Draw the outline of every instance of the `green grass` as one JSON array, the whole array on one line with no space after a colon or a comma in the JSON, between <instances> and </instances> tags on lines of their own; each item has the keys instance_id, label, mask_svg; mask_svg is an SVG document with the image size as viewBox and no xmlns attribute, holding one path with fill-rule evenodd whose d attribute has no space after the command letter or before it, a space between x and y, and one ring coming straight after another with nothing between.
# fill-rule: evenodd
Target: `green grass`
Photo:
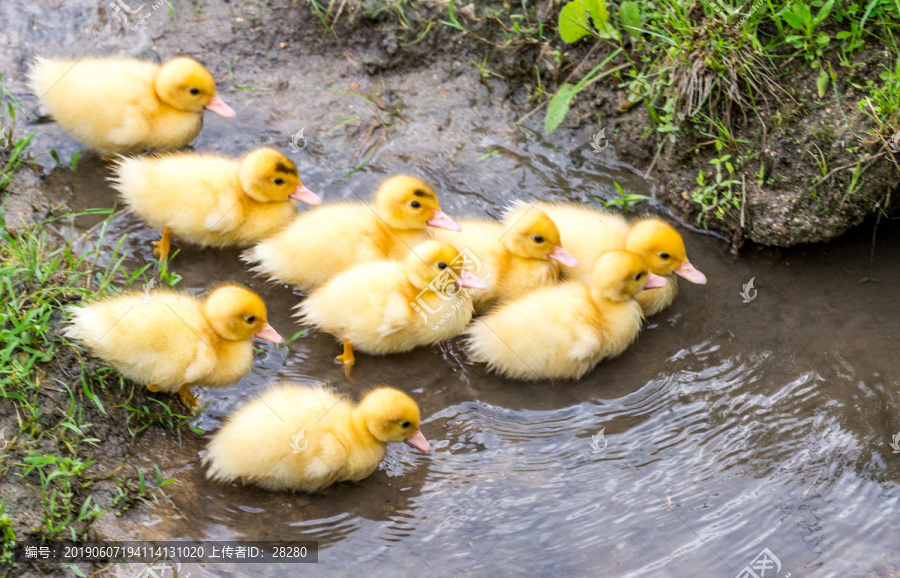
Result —
<instances>
[{"instance_id":1,"label":"green grass","mask_svg":"<svg viewBox=\"0 0 900 578\"><path fill-rule=\"evenodd\" d=\"M352 125L362 129L368 128L363 137L351 160L356 165L342 178L348 178L365 167L374 156L380 146L386 139L399 118L405 105L400 98L392 94L386 95L381 81L378 81L368 94L334 87L330 87L328 90L355 97L363 102L371 118L366 118L356 115L333 119L329 119L334 125L322 136L329 136L338 130Z\"/></svg>"},{"instance_id":2,"label":"green grass","mask_svg":"<svg viewBox=\"0 0 900 578\"><path fill-rule=\"evenodd\" d=\"M893 68L887 68L878 76L878 81L870 80L866 81L869 95L858 103L860 110L870 116L876 124L873 134L889 138L898 131L900 131L900 56L899 54Z\"/></svg>"},{"instance_id":3,"label":"green grass","mask_svg":"<svg viewBox=\"0 0 900 578\"><path fill-rule=\"evenodd\" d=\"M16 535L13 528L12 519L5 513L7 500L4 498L0 500L0 567L9 567L12 563L14 555L13 551L16 545Z\"/></svg>"},{"instance_id":4,"label":"green grass","mask_svg":"<svg viewBox=\"0 0 900 578\"><path fill-rule=\"evenodd\" d=\"M710 161L715 170L708 173L704 170L700 171L697 178L698 187L692 194L692 199L702 207L697 218L698 225L702 224L710 215L722 220L729 214L737 221L737 217L733 214L741 209L741 195L735 188L741 186L741 181L734 179L735 167L730 163L731 155L726 154Z\"/></svg>"},{"instance_id":5,"label":"green grass","mask_svg":"<svg viewBox=\"0 0 900 578\"><path fill-rule=\"evenodd\" d=\"M857 132L843 153L864 156L878 140L882 145L900 129L900 0L724 0L733 10L723 10L718 0L618 0L556 0L549 4L492 2L470 4L457 1L437 6L414 0L375 0L369 18L392 19L413 37L420 37L435 24L471 42L469 54L484 84L490 88L489 77L500 76L496 63L514 57L532 64L533 78L527 83L528 101L536 106L519 120L519 124L543 108L545 134L557 131L593 83L614 81L625 95L617 113L644 106L651 125L645 132L661 153L687 141L693 149L715 144L717 158L728 148L732 169L757 175L754 181L769 186L778 178L765 163L761 150L769 145L768 134L801 108L815 109L833 98L844 126ZM742 195L736 192L734 175L716 163L698 170L698 187L692 194L702 224L713 218L725 220L741 211ZM871 118L871 127L851 125L840 100L852 88L863 92L858 108ZM890 62L876 79L861 73L882 50L889 54ZM835 164L837 153L823 147L811 158L819 170ZM733 135L754 123L760 133L743 141ZM854 175L850 195L863 185L858 175ZM798 75L809 86L797 86ZM845 158L837 166L848 166Z\"/></svg>"},{"instance_id":6,"label":"green grass","mask_svg":"<svg viewBox=\"0 0 900 578\"><path fill-rule=\"evenodd\" d=\"M616 208L620 209L624 212L627 212L634 207L650 199L647 195L631 193L626 194L618 182L614 181L614 185L620 197L607 200L595 199L603 203L605 209Z\"/></svg>"},{"instance_id":7,"label":"green grass","mask_svg":"<svg viewBox=\"0 0 900 578\"><path fill-rule=\"evenodd\" d=\"M133 436L153 425L174 429L186 427L191 417L172 411L169 406L155 399L133 403L136 389L115 370L83 356L83 352L59 335L65 320L64 307L118 291L117 287L142 283L147 266L129 274L123 267L122 239L111 247L106 234L113 210L106 209L56 216L26 227L8 228L0 206L0 393L4 434L0 452L0 480L33 489L36 504L28 517L20 516L20 520L32 519L37 522L17 528L7 514L9 497L0 495L0 565L10 561L16 539L84 539L93 524L109 512L121 513L137 500L155 499L154 490L170 482L157 473L149 484L139 470L136 478L97 477L95 457L108 454L97 426L129 431ZM107 217L90 231L78 237L73 230L61 234L76 217L101 214ZM104 480L118 490L115 499L101 505L94 492Z\"/></svg>"},{"instance_id":8,"label":"green grass","mask_svg":"<svg viewBox=\"0 0 900 578\"><path fill-rule=\"evenodd\" d=\"M698 223L712 216L723 220L742 208L731 163L745 167L755 147L744 147L730 135L754 116L763 124L760 109L776 109L789 100L798 103L783 87L795 81L784 76L789 66L812 69L808 100L825 98L830 84L840 105L838 84L867 89L868 95L859 102L859 108L871 117L875 128L858 136L861 146L890 137L900 129L900 52L897 41L900 30L900 0L796 0L734 1L735 12L723 11L717 1L659 0L608 4L603 0L569 0L558 15L558 31L563 42L576 43L585 38L608 46L614 56L619 50L631 66L616 75L627 94L626 109L642 102L646 107L660 146L673 146L685 133L710 137L718 149L742 150L729 162L713 158L714 170L700 170L692 198L699 206ZM558 127L585 80L603 70L610 70L615 62L602 62L575 84L563 84L548 104L546 130L548 134ZM888 49L895 62L876 79L857 77L857 70L866 63L858 59L867 50ZM821 153L814 160L821 171L827 166L826 156ZM849 194L858 188L858 175L854 175ZM553 105L565 98L565 107Z\"/></svg>"}]
</instances>

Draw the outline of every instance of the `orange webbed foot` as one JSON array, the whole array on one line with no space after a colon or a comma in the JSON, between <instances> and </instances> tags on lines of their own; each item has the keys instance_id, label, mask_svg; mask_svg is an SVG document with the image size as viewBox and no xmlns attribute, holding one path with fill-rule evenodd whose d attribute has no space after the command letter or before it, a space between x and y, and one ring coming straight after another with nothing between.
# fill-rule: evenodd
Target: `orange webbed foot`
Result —
<instances>
[{"instance_id":1,"label":"orange webbed foot","mask_svg":"<svg viewBox=\"0 0 900 578\"><path fill-rule=\"evenodd\" d=\"M167 259L170 251L171 237L171 230L169 227L165 226L160 240L152 243L154 247L153 254L158 260L162 261Z\"/></svg>"},{"instance_id":2,"label":"orange webbed foot","mask_svg":"<svg viewBox=\"0 0 900 578\"><path fill-rule=\"evenodd\" d=\"M337 360L343 364L345 375L349 381L351 378L351 370L355 362L355 356L354 356L352 343L347 339L343 340L344 351L342 355L337 356Z\"/></svg>"}]
</instances>

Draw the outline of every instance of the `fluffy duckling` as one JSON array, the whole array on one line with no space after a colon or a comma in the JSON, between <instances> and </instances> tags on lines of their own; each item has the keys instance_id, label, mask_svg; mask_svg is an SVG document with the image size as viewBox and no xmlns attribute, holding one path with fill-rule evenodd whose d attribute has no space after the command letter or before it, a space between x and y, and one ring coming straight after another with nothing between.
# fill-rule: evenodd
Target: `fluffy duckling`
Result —
<instances>
[{"instance_id":1,"label":"fluffy duckling","mask_svg":"<svg viewBox=\"0 0 900 578\"><path fill-rule=\"evenodd\" d=\"M582 266L578 269L562 267L563 277L588 282L594 263L605 253L615 250L628 250L638 253L645 258L652 273L666 278L668 283L663 289L648 291L637 296L646 316L651 316L668 307L675 299L678 289L676 274L695 284L706 284L706 278L703 273L693 267L687 257L683 239L675 229L658 218L647 218L631 223L619 215L573 203L558 203L538 202L536 207L547 213L565 235L567 248Z\"/></svg>"},{"instance_id":2,"label":"fluffy duckling","mask_svg":"<svg viewBox=\"0 0 900 578\"><path fill-rule=\"evenodd\" d=\"M427 241L417 246L403 261L378 261L357 266L337 275L309 295L298 307L302 323L314 326L343 340L344 353L337 359L343 363L347 377L354 362L353 348L375 355L405 352L417 347L441 342L462 333L473 316L471 294L462 288L478 289L488 287L473 274L463 269L459 253L449 244L437 241Z\"/></svg>"},{"instance_id":3,"label":"fluffy duckling","mask_svg":"<svg viewBox=\"0 0 900 578\"><path fill-rule=\"evenodd\" d=\"M579 263L562 246L559 231L553 221L542 211L529 207L524 207L509 213L503 223L481 219L461 219L462 232L454 233L436 232L436 238L451 244L461 251L468 251L467 257L474 257L474 273L489 284L489 289L475 292L472 298L476 314L482 314L497 302L520 296L535 288L556 282L560 275L559 263L576 268Z\"/></svg>"},{"instance_id":4,"label":"fluffy duckling","mask_svg":"<svg viewBox=\"0 0 900 578\"><path fill-rule=\"evenodd\" d=\"M244 260L255 265L254 271L265 274L275 280L291 284L305 291L320 285L336 274L358 264L377 260L402 258L409 253L410 248L432 237L428 227L440 228L458 231L460 226L441 211L435 190L422 180L411 176L399 175L386 179L376 191L374 207L365 204L344 202L326 205L304 213L285 229L245 253Z\"/></svg>"},{"instance_id":5,"label":"fluffy duckling","mask_svg":"<svg viewBox=\"0 0 900 578\"><path fill-rule=\"evenodd\" d=\"M283 338L267 323L266 306L255 293L239 286L225 285L214 290L203 300L188 294L153 289L142 293L123 294L79 307L70 308L70 322L63 334L84 344L97 356L115 367L129 379L146 385L150 391L177 392L185 405L191 408L199 407L190 387L199 385L222 386L236 382L250 369L253 362L252 338L256 337L280 344Z\"/></svg>"},{"instance_id":6,"label":"fluffy duckling","mask_svg":"<svg viewBox=\"0 0 900 578\"><path fill-rule=\"evenodd\" d=\"M248 246L258 242L284 228L297 215L294 199L315 205L321 203L321 199L302 184L295 164L277 150L265 147L252 151L239 160L216 155L189 153L172 153L154 157L119 158L113 169L113 186L132 210L155 228L162 230L162 239L155 243L154 255L161 260L168 256L171 234L201 246Z\"/></svg>"},{"instance_id":7,"label":"fluffy duckling","mask_svg":"<svg viewBox=\"0 0 900 578\"><path fill-rule=\"evenodd\" d=\"M676 275L696 284L705 285L708 279L702 272L693 267L686 255L686 250L682 237L674 228L657 218L650 218L637 221L631 226L625 245L626 249L642 255L647 262L651 272L661 276L669 282L661 289L641 292L636 298L647 317L657 314L669 306L677 296L678 286Z\"/></svg>"},{"instance_id":8,"label":"fluffy duckling","mask_svg":"<svg viewBox=\"0 0 900 578\"><path fill-rule=\"evenodd\" d=\"M607 252L624 249L624 241L630 229L630 225L624 217L580 204L567 202L555 203L542 201L533 205L535 209L543 211L551 218L565 237L567 249L580 264L580 268L563 267L562 271L564 278L580 278L586 282L590 279L594 264L601 255ZM522 202L513 203L512 211L528 205Z\"/></svg>"},{"instance_id":9,"label":"fluffy duckling","mask_svg":"<svg viewBox=\"0 0 900 578\"><path fill-rule=\"evenodd\" d=\"M217 96L213 76L201 65L188 57L177 57L161 65L131 58L87 58L79 60L49 59L39 57L31 67L29 75L31 89L58 124L80 142L105 155L139 153L147 149L166 150L181 148L195 139L202 127L204 109L228 118L235 118L235 111Z\"/></svg>"},{"instance_id":10,"label":"fluffy duckling","mask_svg":"<svg viewBox=\"0 0 900 578\"><path fill-rule=\"evenodd\" d=\"M420 430L420 413L417 403L399 389L380 387L369 392L357 404L322 387L305 387L287 383L273 387L239 409L213 437L202 463L208 465L207 478L225 482L239 480L270 490L292 490L315 492L337 482L362 480L370 475L385 457L387 444L403 442L423 452L431 451L430 445Z\"/></svg>"},{"instance_id":11,"label":"fluffy duckling","mask_svg":"<svg viewBox=\"0 0 900 578\"><path fill-rule=\"evenodd\" d=\"M594 266L589 286L577 280L550 287L542 288L500 307L486 316L475 321L467 334L467 347L472 360L487 363L490 369L507 377L529 380L546 379L578 379L598 364L602 359L619 355L634 341L640 330L643 317L641 309L634 297L645 288L661 287L666 283L663 278L649 273L647 264L640 255L624 251L613 251L602 256Z\"/></svg>"}]
</instances>

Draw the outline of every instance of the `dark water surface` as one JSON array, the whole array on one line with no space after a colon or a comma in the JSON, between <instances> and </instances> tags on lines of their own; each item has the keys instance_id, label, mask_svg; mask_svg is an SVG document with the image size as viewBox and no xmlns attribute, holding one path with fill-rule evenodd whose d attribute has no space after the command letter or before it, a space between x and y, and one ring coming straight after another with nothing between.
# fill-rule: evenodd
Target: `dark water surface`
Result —
<instances>
[{"instance_id":1,"label":"dark water surface","mask_svg":"<svg viewBox=\"0 0 900 578\"><path fill-rule=\"evenodd\" d=\"M710 278L704 288L683 283L675 306L649 321L637 343L620 358L604 364L578 383L524 384L501 380L468 361L458 341L387 358L359 356L353 385L334 361L339 345L331 336L311 331L285 351L268 349L237 386L200 392L212 405L195 423L209 432L204 439L184 439L181 446L148 434L141 457L181 483L167 486L172 498L101 527L110 536L155 539L318 540L319 564L300 567L209 564L182 568L193 576L310 575L472 575L735 576L766 547L781 564L761 576L898 576L898 459L889 443L900 429L898 340L900 265L900 226L882 221L874 259L870 259L871 224L829 245L780 252L750 249L736 259L719 240L683 229L691 261ZM195 148L235 155L267 143L288 152L291 135L303 127L309 147L292 155L305 184L328 200L368 198L377 181L393 172L410 172L432 181L451 216L496 216L513 199L568 199L591 203L615 196L614 180L628 192L652 194L651 186L615 160L614 146L598 156L587 146L591 130L561 131L550 140L513 124L518 117L497 89L490 95L468 63L446 63L407 73L370 77L350 58L314 56L277 48L280 38L268 39L258 52L236 18L272 18L256 3L212 4L200 12L174 1L177 27L165 9L153 15L146 30L131 32L94 2L4 2L0 14L12 23L1 38L6 85L27 102L20 71L33 54L110 54L125 54L153 47L164 58L183 51L205 61L221 80L234 53L237 83L257 88L222 94L240 113L235 122L210 115ZM316 496L281 494L208 482L198 464L206 440L226 416L275 379L326 384L354 396L374 384L387 383L410 393L422 407L423 431L436 448L427 455L396 445L378 471L362 483L338 485ZM300 295L249 275L233 250L201 250L175 242L181 250L171 267L184 277L178 288L197 289L219 281L242 281L265 297L273 327L288 337L300 329L290 317ZM47 201L76 210L114 205L103 162L86 153L74 173L44 156ZM406 104L383 140L368 165L348 178L369 125L354 123L326 134L343 117L373 118L362 100L327 88L372 91L381 82L385 101ZM143 266L158 235L127 212L113 218L105 243L112 245L125 236L129 269ZM35 153L56 149L66 165L79 146L53 124L36 126ZM746 304L738 292L753 277L758 295ZM97 219L81 218L75 228L86 231ZM601 430L605 436L595 452L590 441Z\"/></svg>"}]
</instances>

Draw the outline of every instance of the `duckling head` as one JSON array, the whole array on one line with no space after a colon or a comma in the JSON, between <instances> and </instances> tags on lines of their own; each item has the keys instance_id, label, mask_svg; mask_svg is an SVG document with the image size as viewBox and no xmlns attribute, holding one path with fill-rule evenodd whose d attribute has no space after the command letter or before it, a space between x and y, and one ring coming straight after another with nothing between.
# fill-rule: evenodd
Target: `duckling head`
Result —
<instances>
[{"instance_id":1,"label":"duckling head","mask_svg":"<svg viewBox=\"0 0 900 578\"><path fill-rule=\"evenodd\" d=\"M431 186L422 180L408 175L395 175L382 182L375 195L375 200L378 214L390 227L400 230L409 230L424 229L429 226L455 231L461 231L460 225L440 210L437 195Z\"/></svg>"},{"instance_id":2,"label":"duckling head","mask_svg":"<svg viewBox=\"0 0 900 578\"><path fill-rule=\"evenodd\" d=\"M239 169L239 178L242 188L249 197L258 202L282 202L292 198L312 205L322 204L321 198L302 184L295 164L280 152L272 148L264 147L248 153L241 161Z\"/></svg>"},{"instance_id":3,"label":"duckling head","mask_svg":"<svg viewBox=\"0 0 900 578\"><path fill-rule=\"evenodd\" d=\"M512 254L528 259L536 259L543 260L552 259L571 267L578 267L578 261L562 247L560 233L556 225L547 214L537 208L524 208L511 213L504 222L506 231L503 238L504 245Z\"/></svg>"},{"instance_id":4,"label":"duckling head","mask_svg":"<svg viewBox=\"0 0 900 578\"><path fill-rule=\"evenodd\" d=\"M423 452L428 452L431 448L429 443L420 430L420 412L418 406L414 400L404 393L396 389L388 387L381 387L371 391L364 396L356 411L370 433L378 440L385 443L396 443L403 442Z\"/></svg>"},{"instance_id":5,"label":"duckling head","mask_svg":"<svg viewBox=\"0 0 900 578\"><path fill-rule=\"evenodd\" d=\"M202 311L204 317L218 336L228 341L242 341L249 340L255 337L276 343L282 343L283 339L267 322L267 312L263 300L253 292L245 288L233 285L227 285L215 289L204 301Z\"/></svg>"},{"instance_id":6,"label":"duckling head","mask_svg":"<svg viewBox=\"0 0 900 578\"><path fill-rule=\"evenodd\" d=\"M160 99L167 104L179 110L194 112L200 112L205 109L227 118L235 118L236 114L234 110L218 97L213 76L200 64L189 57L177 57L163 64L158 71L155 83L155 90Z\"/></svg>"},{"instance_id":7,"label":"duckling head","mask_svg":"<svg viewBox=\"0 0 900 578\"><path fill-rule=\"evenodd\" d=\"M597 261L592 272L590 289L592 298L596 303L605 300L616 302L623 302L635 297L641 290L663 287L667 284L667 280L663 277L650 272L648 265L641 255L628 251L613 251L605 254Z\"/></svg>"},{"instance_id":8,"label":"duckling head","mask_svg":"<svg viewBox=\"0 0 900 578\"><path fill-rule=\"evenodd\" d=\"M658 275L676 274L695 284L705 284L707 280L704 274L692 266L687 258L685 246L682 237L674 228L657 218L650 218L639 221L632 226L626 242L626 249L639 254L647 261L650 271Z\"/></svg>"},{"instance_id":9,"label":"duckling head","mask_svg":"<svg viewBox=\"0 0 900 578\"><path fill-rule=\"evenodd\" d=\"M430 289L435 292L453 296L457 294L461 288L486 289L488 285L467 269L468 262L465 256L448 243L437 241L426 241L416 246L405 259L407 276L412 285L417 289L422 290Z\"/></svg>"}]
</instances>

